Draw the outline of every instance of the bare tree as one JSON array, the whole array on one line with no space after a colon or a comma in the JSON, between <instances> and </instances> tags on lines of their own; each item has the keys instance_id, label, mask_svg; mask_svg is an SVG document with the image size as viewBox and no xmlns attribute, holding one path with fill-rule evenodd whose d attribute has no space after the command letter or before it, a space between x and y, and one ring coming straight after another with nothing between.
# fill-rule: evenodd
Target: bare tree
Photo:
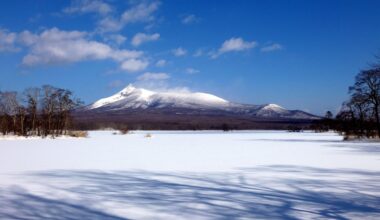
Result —
<instances>
[{"instance_id":1,"label":"bare tree","mask_svg":"<svg viewBox=\"0 0 380 220\"><path fill-rule=\"evenodd\" d=\"M2 92L0 90L0 128L3 135L6 135L8 130L7 125L8 124L7 121L5 104L4 96Z\"/></svg>"},{"instance_id":2,"label":"bare tree","mask_svg":"<svg viewBox=\"0 0 380 220\"><path fill-rule=\"evenodd\" d=\"M41 88L32 88L26 89L20 97L17 92L0 92L0 131L5 135L9 133L26 136L29 135L41 135L45 136L50 135L54 136L64 134L66 134L70 126L71 116L72 111L82 103L79 100L74 98L72 92L68 90L53 87L53 86L46 85Z\"/></svg>"},{"instance_id":3,"label":"bare tree","mask_svg":"<svg viewBox=\"0 0 380 220\"><path fill-rule=\"evenodd\" d=\"M19 122L19 135L27 136L27 132L25 127L26 113L27 115L26 108L24 106L20 105L19 105L17 109L17 115Z\"/></svg>"},{"instance_id":4,"label":"bare tree","mask_svg":"<svg viewBox=\"0 0 380 220\"><path fill-rule=\"evenodd\" d=\"M325 118L328 119L332 119L333 117L333 115L331 111L327 111L325 115Z\"/></svg>"},{"instance_id":5,"label":"bare tree","mask_svg":"<svg viewBox=\"0 0 380 220\"><path fill-rule=\"evenodd\" d=\"M38 106L40 101L40 97L41 89L39 88L29 88L25 90L24 93L28 107L27 105L27 112L30 118L31 123L31 127L32 135L35 134L39 135L40 134L40 130L38 125L37 127L38 119Z\"/></svg>"},{"instance_id":6,"label":"bare tree","mask_svg":"<svg viewBox=\"0 0 380 220\"><path fill-rule=\"evenodd\" d=\"M374 56L376 60L375 62L370 64L371 67L374 68L380 68L380 52L378 53Z\"/></svg>"},{"instance_id":7,"label":"bare tree","mask_svg":"<svg viewBox=\"0 0 380 220\"><path fill-rule=\"evenodd\" d=\"M380 68L373 68L375 69L364 70L359 73L356 77L354 86L350 87L349 90L352 100L355 100L359 98L361 102L368 103L370 106L371 111L376 123L376 128L378 136L380 136L380 117L379 113L380 101ZM356 100L355 103L359 103Z\"/></svg>"},{"instance_id":8,"label":"bare tree","mask_svg":"<svg viewBox=\"0 0 380 220\"><path fill-rule=\"evenodd\" d=\"M57 90L56 88L49 85L44 85L42 88L43 93L42 104L42 108L44 123L44 134L45 136L50 134L54 134L52 133L53 127L53 122L54 112L57 106L56 100Z\"/></svg>"},{"instance_id":9,"label":"bare tree","mask_svg":"<svg viewBox=\"0 0 380 220\"><path fill-rule=\"evenodd\" d=\"M368 137L372 132L371 133L372 128L368 127L368 123L367 122L372 120L370 112L371 112L371 107L367 99L367 97L362 94L357 93L353 93L351 98L347 105L349 107L352 120L352 121L354 125L352 129L355 129L357 134L360 136L364 136L365 132Z\"/></svg>"},{"instance_id":10,"label":"bare tree","mask_svg":"<svg viewBox=\"0 0 380 220\"><path fill-rule=\"evenodd\" d=\"M68 130L69 123L70 119L70 113L74 108L78 107L83 103L78 99L72 98L73 94L70 90L61 90L63 89L59 90L59 105L60 103L59 111L61 122L61 132L64 130Z\"/></svg>"},{"instance_id":11,"label":"bare tree","mask_svg":"<svg viewBox=\"0 0 380 220\"><path fill-rule=\"evenodd\" d=\"M10 116L12 119L12 129L14 134L18 133L17 132L17 116L18 112L19 104L17 96L17 92L11 91L13 92L3 92L2 95L2 99L4 107L4 111L6 116Z\"/></svg>"}]
</instances>

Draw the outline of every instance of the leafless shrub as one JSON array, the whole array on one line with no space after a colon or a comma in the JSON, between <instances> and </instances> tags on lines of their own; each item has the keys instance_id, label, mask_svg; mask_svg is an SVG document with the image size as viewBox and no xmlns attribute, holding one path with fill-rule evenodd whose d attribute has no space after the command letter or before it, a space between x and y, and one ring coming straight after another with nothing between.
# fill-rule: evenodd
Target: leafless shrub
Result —
<instances>
[{"instance_id":1,"label":"leafless shrub","mask_svg":"<svg viewBox=\"0 0 380 220\"><path fill-rule=\"evenodd\" d=\"M120 128L119 129L120 134L124 135L129 133L129 130L127 125L125 125Z\"/></svg>"},{"instance_id":2,"label":"leafless shrub","mask_svg":"<svg viewBox=\"0 0 380 220\"><path fill-rule=\"evenodd\" d=\"M68 134L68 136L73 137L81 138L88 137L88 132L86 131L69 131Z\"/></svg>"},{"instance_id":3,"label":"leafless shrub","mask_svg":"<svg viewBox=\"0 0 380 220\"><path fill-rule=\"evenodd\" d=\"M149 133L148 133L143 137L150 138L153 136Z\"/></svg>"}]
</instances>

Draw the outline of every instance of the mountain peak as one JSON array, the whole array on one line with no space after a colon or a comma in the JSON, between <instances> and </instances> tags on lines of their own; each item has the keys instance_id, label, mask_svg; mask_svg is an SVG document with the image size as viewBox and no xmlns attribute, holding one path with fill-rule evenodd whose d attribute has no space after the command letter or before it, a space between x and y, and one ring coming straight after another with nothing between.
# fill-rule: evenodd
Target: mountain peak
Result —
<instances>
[{"instance_id":1,"label":"mountain peak","mask_svg":"<svg viewBox=\"0 0 380 220\"><path fill-rule=\"evenodd\" d=\"M285 110L285 108L283 108L283 107L276 104L268 104L264 106L264 109L270 109L274 110L275 109L280 110L281 109Z\"/></svg>"},{"instance_id":2,"label":"mountain peak","mask_svg":"<svg viewBox=\"0 0 380 220\"><path fill-rule=\"evenodd\" d=\"M129 85L124 88L124 89L119 92L120 93L129 93L135 90L137 88L132 85L134 84L129 84Z\"/></svg>"}]
</instances>

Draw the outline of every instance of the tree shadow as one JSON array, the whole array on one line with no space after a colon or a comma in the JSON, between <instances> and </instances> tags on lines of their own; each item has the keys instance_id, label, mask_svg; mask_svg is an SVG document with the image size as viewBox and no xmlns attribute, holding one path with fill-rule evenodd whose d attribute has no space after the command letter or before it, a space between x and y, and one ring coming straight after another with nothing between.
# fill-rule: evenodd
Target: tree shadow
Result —
<instances>
[{"instance_id":1,"label":"tree shadow","mask_svg":"<svg viewBox=\"0 0 380 220\"><path fill-rule=\"evenodd\" d=\"M342 140L321 140L303 139L273 139L269 138L267 139L263 138L261 139L256 139L246 140L249 141L272 142L287 142L298 143L296 142L303 143L327 143L325 144L334 143L342 143Z\"/></svg>"},{"instance_id":2,"label":"tree shadow","mask_svg":"<svg viewBox=\"0 0 380 220\"><path fill-rule=\"evenodd\" d=\"M278 142L285 143L283 142L300 143L308 143L325 144L325 146L338 148L344 150L350 150L356 153L356 152L363 153L368 153L372 154L376 153L380 153L380 146L378 142L370 141L372 142L353 141L331 140L321 140L301 139L254 139L245 141L255 141L274 142Z\"/></svg>"},{"instance_id":3,"label":"tree shadow","mask_svg":"<svg viewBox=\"0 0 380 220\"><path fill-rule=\"evenodd\" d=\"M380 147L379 143L367 143L355 142L351 142L353 143L348 143L334 144L328 145L331 147L336 147L334 148L349 150L355 153L362 153L371 154L375 155L380 153Z\"/></svg>"},{"instance_id":4,"label":"tree shadow","mask_svg":"<svg viewBox=\"0 0 380 220\"><path fill-rule=\"evenodd\" d=\"M32 220L48 219L61 220L77 219L86 220L96 219L115 220L127 220L127 218L123 218L111 215L101 211L87 207L83 205L57 199L46 198L35 194L29 193L22 189L12 188L13 189L0 190L0 219Z\"/></svg>"},{"instance_id":5,"label":"tree shadow","mask_svg":"<svg viewBox=\"0 0 380 220\"><path fill-rule=\"evenodd\" d=\"M51 219L125 219L94 210L91 204L100 204L110 202L121 206L129 204L140 207L155 213L169 213L179 218L238 219L288 219L311 218L348 219L354 218L380 218L380 198L378 193L380 176L379 172L362 171L358 170L324 169L294 166L263 166L260 167L240 169L236 172L224 173L167 173L136 171L120 172L80 171L49 171L29 174L32 179L38 179L50 194L67 194L76 195L79 199L68 202L62 199L49 199L19 190L8 190L7 196L1 195L0 217L15 219L40 219L50 215L61 216ZM19 212L11 212L12 209L23 210Z\"/></svg>"}]
</instances>

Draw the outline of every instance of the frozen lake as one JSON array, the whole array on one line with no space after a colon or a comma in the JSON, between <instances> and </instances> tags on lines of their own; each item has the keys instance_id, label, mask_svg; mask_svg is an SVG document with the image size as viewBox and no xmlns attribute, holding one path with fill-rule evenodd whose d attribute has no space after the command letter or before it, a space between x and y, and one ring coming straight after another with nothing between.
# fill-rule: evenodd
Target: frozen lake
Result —
<instances>
[{"instance_id":1,"label":"frozen lake","mask_svg":"<svg viewBox=\"0 0 380 220\"><path fill-rule=\"evenodd\" d=\"M113 135L111 131L90 132L89 138L27 139L5 139L0 137L0 219L214 219L300 219L321 218L344 219L380 219L380 143L342 142L342 137L332 133L291 133L279 131L201 132L155 131L139 131L126 135ZM144 137L148 133L152 134L151 138Z\"/></svg>"}]
</instances>

